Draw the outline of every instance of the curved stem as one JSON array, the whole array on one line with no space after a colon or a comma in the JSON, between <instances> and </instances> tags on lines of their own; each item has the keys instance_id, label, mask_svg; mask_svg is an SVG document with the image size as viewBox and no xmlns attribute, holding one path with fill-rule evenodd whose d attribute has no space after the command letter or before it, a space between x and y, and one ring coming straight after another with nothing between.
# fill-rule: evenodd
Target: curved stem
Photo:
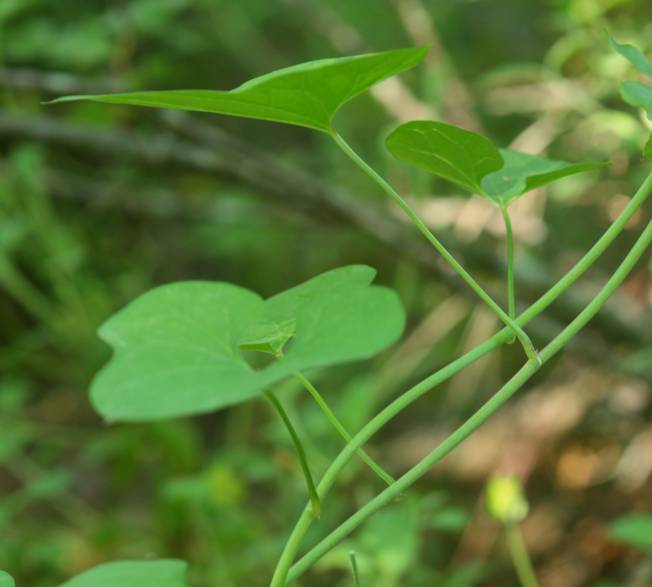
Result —
<instances>
[{"instance_id":1,"label":"curved stem","mask_svg":"<svg viewBox=\"0 0 652 587\"><path fill-rule=\"evenodd\" d=\"M320 496L325 496L333 485L339 473L350 460L358 449L377 431L397 414L430 390L445 381L489 352L497 347L511 336L511 330L506 327L503 331L425 379L400 396L381 411L364 426L342 450L330 466L319 483L317 491ZM286 585L287 577L293 562L299 550L301 543L313 520L309 503L304 509L287 541L277 565L269 587L282 587Z\"/></svg>"},{"instance_id":2,"label":"curved stem","mask_svg":"<svg viewBox=\"0 0 652 587\"><path fill-rule=\"evenodd\" d=\"M493 396L477 411L430 453L392 485L383 491L322 540L291 568L287 580L294 580L314 564L318 559L335 546L367 519L402 493L423 476L439 461L447 455L474 432L527 382L542 366L535 360L530 360ZM555 337L540 353L542 363L547 362L565 346L597 313L607 300L620 285L652 242L652 220L643 232L618 268L594 298L562 332Z\"/></svg>"},{"instance_id":3,"label":"curved stem","mask_svg":"<svg viewBox=\"0 0 652 587\"><path fill-rule=\"evenodd\" d=\"M356 555L355 551L351 550L349 553L349 556L352 568L352 571L354 579L354 587L361 587L361 583L360 578Z\"/></svg>"},{"instance_id":4,"label":"curved stem","mask_svg":"<svg viewBox=\"0 0 652 587\"><path fill-rule=\"evenodd\" d=\"M512 561L522 587L540 587L519 527L517 524L510 524L505 527L505 534L508 547Z\"/></svg>"},{"instance_id":5,"label":"curved stem","mask_svg":"<svg viewBox=\"0 0 652 587\"><path fill-rule=\"evenodd\" d=\"M330 134L337 144L350 159L369 177L376 183L391 197L413 222L417 228L450 265L454 270L501 320L505 324L510 327L523 346L528 359L536 359L537 353L531 341L525 332L493 299L477 282L434 235L417 214L392 186L359 156L353 149L334 129Z\"/></svg>"},{"instance_id":6,"label":"curved stem","mask_svg":"<svg viewBox=\"0 0 652 587\"><path fill-rule=\"evenodd\" d=\"M347 443L351 441L352 437L338 419L314 385L300 372L296 372L295 375L305 388L311 395L323 412L331 424L340 435ZM391 485L395 481L393 477L386 472L361 448L355 452L387 485Z\"/></svg>"},{"instance_id":7,"label":"curved stem","mask_svg":"<svg viewBox=\"0 0 652 587\"><path fill-rule=\"evenodd\" d=\"M340 453L326 472L319 484L318 491L322 497L329 491L340 471L352 457L356 449L360 447L390 420L417 399L453 375L507 341L512 335L510 328L504 328L488 340L417 384L393 401L357 433L352 440ZM544 311L549 306L586 272L618 236L628 222L647 199L652 191L652 172L646 178L630 201L600 238L570 270L551 288L517 318L518 323L524 325ZM271 587L284 587L289 569L299 549L302 540L312 521L309 505L304 509L291 534L276 567Z\"/></svg>"},{"instance_id":8,"label":"curved stem","mask_svg":"<svg viewBox=\"0 0 652 587\"><path fill-rule=\"evenodd\" d=\"M516 314L515 291L514 264L514 248L513 233L511 221L506 205L500 204L499 206L504 223L506 232L507 256L507 281L508 303L508 315L513 319ZM507 342L513 342L513 339Z\"/></svg>"},{"instance_id":9,"label":"curved stem","mask_svg":"<svg viewBox=\"0 0 652 587\"><path fill-rule=\"evenodd\" d=\"M321 509L320 499L308 464L307 457L300 439L281 403L272 391L268 390L263 392L283 422L293 442L305 478L311 504L311 515L316 518L319 518Z\"/></svg>"}]
</instances>

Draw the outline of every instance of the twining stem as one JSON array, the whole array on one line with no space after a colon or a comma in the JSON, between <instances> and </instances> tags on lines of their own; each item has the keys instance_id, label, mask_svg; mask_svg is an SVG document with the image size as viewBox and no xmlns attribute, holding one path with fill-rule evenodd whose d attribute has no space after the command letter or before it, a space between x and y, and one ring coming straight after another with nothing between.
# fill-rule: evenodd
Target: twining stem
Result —
<instances>
[{"instance_id":1,"label":"twining stem","mask_svg":"<svg viewBox=\"0 0 652 587\"><path fill-rule=\"evenodd\" d=\"M372 515L392 501L422 477L438 462L458 446L476 430L522 387L540 368L541 364L535 360L529 360L509 381L468 419L438 446L392 485L384 490L354 514L314 547L290 569L286 579L292 582ZM562 349L598 312L607 300L621 284L652 242L652 220L645 229L617 269L593 299L566 328L561 331L539 354L543 365Z\"/></svg>"},{"instance_id":2,"label":"twining stem","mask_svg":"<svg viewBox=\"0 0 652 587\"><path fill-rule=\"evenodd\" d=\"M351 441L352 437L338 419L314 385L300 372L296 372L295 375L305 388L311 395L323 412L331 424L340 435L347 443ZM360 448L355 452L387 485L391 485L395 481L393 477L383 470L364 450Z\"/></svg>"},{"instance_id":3,"label":"twining stem","mask_svg":"<svg viewBox=\"0 0 652 587\"><path fill-rule=\"evenodd\" d=\"M333 485L339 473L350 460L358 449L377 431L396 415L427 392L448 379L506 341L513 334L509 328L505 328L499 333L428 377L394 400L365 425L342 450L327 470L320 482L317 489L319 495L325 496ZM270 587L285 587L290 568L298 552L301 542L312 522L311 510L307 505L300 516L289 538L279 559L271 582Z\"/></svg>"},{"instance_id":4,"label":"twining stem","mask_svg":"<svg viewBox=\"0 0 652 587\"><path fill-rule=\"evenodd\" d=\"M423 395L508 340L512 335L510 328L504 328L491 338L415 385L388 405L359 431L352 440L340 453L328 469L319 484L318 491L322 497L328 493L339 473L352 457L357 449L365 443L391 419ZM591 267L622 231L625 226L647 199L652 191L652 172L646 178L630 201L598 240L572 268L551 288L516 319L519 324L524 325L544 311ZM286 583L288 572L299 549L302 540L312 521L310 506L305 507L290 536L279 560L270 587L283 587Z\"/></svg>"},{"instance_id":5,"label":"twining stem","mask_svg":"<svg viewBox=\"0 0 652 587\"><path fill-rule=\"evenodd\" d=\"M319 518L321 511L321 502L311 473L309 467L306 455L300 439L281 403L272 391L266 390L264 393L283 422L293 442L305 479L309 495L309 500L311 504L311 515L315 518Z\"/></svg>"},{"instance_id":6,"label":"twining stem","mask_svg":"<svg viewBox=\"0 0 652 587\"><path fill-rule=\"evenodd\" d=\"M505 534L506 540L512 561L522 587L540 587L525 544L518 524L509 524L505 526Z\"/></svg>"},{"instance_id":7,"label":"twining stem","mask_svg":"<svg viewBox=\"0 0 652 587\"><path fill-rule=\"evenodd\" d=\"M384 190L397 204L401 208L430 243L442 256L456 272L500 319L503 323L510 327L523 346L528 359L536 359L537 352L528 336L520 326L507 314L466 270L434 235L417 214L393 187L365 161L356 152L336 131L332 130L331 135L337 144L342 150L361 170Z\"/></svg>"}]
</instances>

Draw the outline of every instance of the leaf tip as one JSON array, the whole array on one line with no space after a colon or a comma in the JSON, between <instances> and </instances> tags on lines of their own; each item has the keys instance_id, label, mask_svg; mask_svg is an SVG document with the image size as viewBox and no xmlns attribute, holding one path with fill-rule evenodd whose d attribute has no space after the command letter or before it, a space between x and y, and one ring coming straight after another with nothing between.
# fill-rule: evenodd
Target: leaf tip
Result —
<instances>
[{"instance_id":1,"label":"leaf tip","mask_svg":"<svg viewBox=\"0 0 652 587\"><path fill-rule=\"evenodd\" d=\"M422 60L425 57L432 47L432 44L428 44L424 45L420 45L415 47L417 53Z\"/></svg>"},{"instance_id":2,"label":"leaf tip","mask_svg":"<svg viewBox=\"0 0 652 587\"><path fill-rule=\"evenodd\" d=\"M60 103L77 101L81 101L88 98L88 96L78 95L69 95L67 96L63 96L55 98L54 99L41 102L42 105L51 105Z\"/></svg>"}]
</instances>

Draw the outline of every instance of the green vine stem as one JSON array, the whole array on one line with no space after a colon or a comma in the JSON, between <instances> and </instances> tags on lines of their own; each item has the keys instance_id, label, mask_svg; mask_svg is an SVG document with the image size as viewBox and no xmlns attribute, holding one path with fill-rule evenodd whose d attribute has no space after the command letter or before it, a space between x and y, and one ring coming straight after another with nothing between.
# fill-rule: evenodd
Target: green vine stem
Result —
<instances>
[{"instance_id":1,"label":"green vine stem","mask_svg":"<svg viewBox=\"0 0 652 587\"><path fill-rule=\"evenodd\" d=\"M353 440L351 436L330 408L322 396L316 388L300 371L294 374L311 395L333 427L347 443ZM361 448L355 452L387 485L391 485L395 481L393 477L386 472Z\"/></svg>"},{"instance_id":2,"label":"green vine stem","mask_svg":"<svg viewBox=\"0 0 652 587\"><path fill-rule=\"evenodd\" d=\"M355 551L351 550L349 553L349 557L351 564L354 581L354 587L361 587L361 584L359 572L356 555Z\"/></svg>"},{"instance_id":3,"label":"green vine stem","mask_svg":"<svg viewBox=\"0 0 652 587\"><path fill-rule=\"evenodd\" d=\"M491 338L415 385L388 405L357 433L351 442L342 450L326 472L318 487L319 494L323 496L329 491L340 471L352 457L356 450L396 415L426 393L472 363L507 341L512 335L510 328L504 328ZM526 324L545 310L586 272L619 235L625 226L647 199L652 189L652 173L650 173L630 201L600 238L570 270L551 288L516 319L519 324ZM311 523L310 509L306 506L288 540L278 563L270 587L284 587L291 564L299 549L301 542Z\"/></svg>"},{"instance_id":4,"label":"green vine stem","mask_svg":"<svg viewBox=\"0 0 652 587\"><path fill-rule=\"evenodd\" d=\"M540 587L525 544L518 524L509 524L505 526L505 537L512 561L522 587Z\"/></svg>"},{"instance_id":5,"label":"green vine stem","mask_svg":"<svg viewBox=\"0 0 652 587\"><path fill-rule=\"evenodd\" d=\"M499 206L503 220L506 232L507 260L507 281L508 303L508 315L513 319L516 315L514 264L514 242L512 225L508 210L507 205L501 203ZM507 342L512 343L514 339Z\"/></svg>"},{"instance_id":6,"label":"green vine stem","mask_svg":"<svg viewBox=\"0 0 652 587\"><path fill-rule=\"evenodd\" d=\"M417 214L393 187L368 164L358 154L336 131L332 130L331 135L341 149L358 167L390 196L412 221L417 228L455 271L500 319L505 324L510 327L523 346L528 359L537 359L537 352L528 336L521 327L507 314L466 270L434 235Z\"/></svg>"},{"instance_id":7,"label":"green vine stem","mask_svg":"<svg viewBox=\"0 0 652 587\"><path fill-rule=\"evenodd\" d=\"M506 232L507 256L507 280L508 302L508 313L511 318L515 318L516 314L515 295L514 262L514 243L512 225L508 210L506 205L502 204L499 206L503 219Z\"/></svg>"},{"instance_id":8,"label":"green vine stem","mask_svg":"<svg viewBox=\"0 0 652 587\"><path fill-rule=\"evenodd\" d=\"M278 399L272 391L266 390L265 395L283 422L293 442L305 478L311 505L311 516L319 519L321 511L321 501L308 465L308 461L301 441L296 431L282 405Z\"/></svg>"},{"instance_id":9,"label":"green vine stem","mask_svg":"<svg viewBox=\"0 0 652 587\"><path fill-rule=\"evenodd\" d=\"M455 431L416 465L394 483L379 494L354 514L314 547L290 569L287 580L294 580L309 568L326 553L340 542L372 515L392 501L422 477L438 462L458 446L476 430L517 392L539 369L565 346L598 312L607 300L617 289L652 242L652 220L645 229L617 269L589 304L579 313L577 317L540 352L541 363L535 360L530 360L495 394Z\"/></svg>"}]
</instances>

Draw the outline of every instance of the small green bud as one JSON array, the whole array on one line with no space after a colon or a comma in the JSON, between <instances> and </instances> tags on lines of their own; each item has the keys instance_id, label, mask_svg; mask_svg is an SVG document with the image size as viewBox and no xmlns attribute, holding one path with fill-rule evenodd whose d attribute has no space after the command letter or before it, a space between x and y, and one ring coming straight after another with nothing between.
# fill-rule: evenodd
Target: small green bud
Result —
<instances>
[{"instance_id":1,"label":"small green bud","mask_svg":"<svg viewBox=\"0 0 652 587\"><path fill-rule=\"evenodd\" d=\"M513 476L499 475L491 478L487 486L486 493L486 506L489 514L503 524L513 524L521 522L528 514L529 506L524 494L519 479Z\"/></svg>"}]
</instances>

